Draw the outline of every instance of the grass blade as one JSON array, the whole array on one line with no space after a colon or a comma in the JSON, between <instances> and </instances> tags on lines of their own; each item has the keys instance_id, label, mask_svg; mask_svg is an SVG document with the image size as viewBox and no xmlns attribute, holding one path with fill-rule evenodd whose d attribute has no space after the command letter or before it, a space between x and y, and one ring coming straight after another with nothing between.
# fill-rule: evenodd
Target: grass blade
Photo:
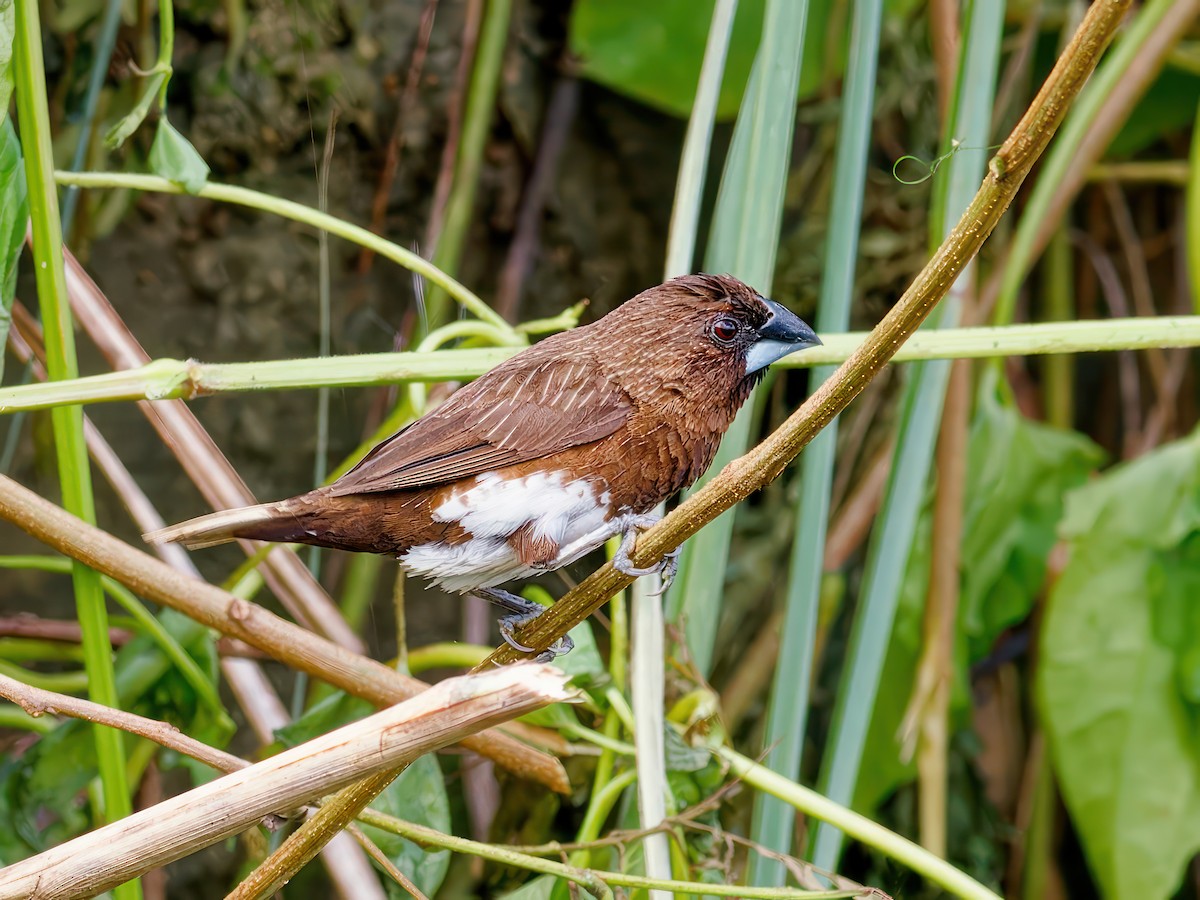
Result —
<instances>
[{"instance_id":1,"label":"grass blade","mask_svg":"<svg viewBox=\"0 0 1200 900\"><path fill-rule=\"evenodd\" d=\"M862 588L821 772L822 791L833 801L848 804L852 801L901 586L930 469L950 367L945 361L919 364L904 392L896 452L878 524L873 532ZM986 146L1003 29L1004 3L981 2L971 3L960 63L952 135L968 147ZM944 206L931 217L938 223L954 222L970 201L983 174L984 155L960 153L951 158ZM824 823L816 830L811 859L819 868L834 870L840 857L844 835ZM936 328L956 325L962 302L961 292L971 274L969 267L931 321Z\"/></svg>"},{"instance_id":2,"label":"grass blade","mask_svg":"<svg viewBox=\"0 0 1200 900\"><path fill-rule=\"evenodd\" d=\"M729 272L768 294L772 280L790 155L808 0L769 0L765 10L762 38L735 130L718 197L705 265L709 272ZM684 547L678 579L671 593L671 615L685 615L688 647L699 671L706 674L710 670L720 609L733 517L727 513L702 531ZM715 473L746 450L754 402L745 406L724 438L710 472Z\"/></svg>"},{"instance_id":3,"label":"grass blade","mask_svg":"<svg viewBox=\"0 0 1200 900\"><path fill-rule=\"evenodd\" d=\"M801 458L802 488L786 598L786 613L768 713L764 745L772 749L763 764L793 781L798 779L806 722L837 432L836 418L814 439ZM878 49L882 15L882 0L858 0L854 7L849 68L842 103L827 246L817 323L819 333L842 332L848 330L873 111ZM783 855L791 852L795 813L790 805L764 794L755 807L751 840ZM751 883L783 885L787 872L781 861L755 853L751 868ZM809 380L814 387L833 372L832 366L815 367Z\"/></svg>"},{"instance_id":4,"label":"grass blade","mask_svg":"<svg viewBox=\"0 0 1200 900\"><path fill-rule=\"evenodd\" d=\"M67 292L46 91L38 4L24 0L16 5L14 52L17 102L25 164L38 295L45 325L48 374L52 380L78 377L71 311ZM108 706L118 706L106 609L99 572L75 562L72 571L90 700ZM65 508L88 523L96 522L90 470L84 438L82 409L78 406L55 407L51 412L58 469ZM121 735L111 729L93 726L104 806L103 819L111 822L131 814L131 802ZM135 879L113 889L118 900L141 898L140 883Z\"/></svg>"}]
</instances>

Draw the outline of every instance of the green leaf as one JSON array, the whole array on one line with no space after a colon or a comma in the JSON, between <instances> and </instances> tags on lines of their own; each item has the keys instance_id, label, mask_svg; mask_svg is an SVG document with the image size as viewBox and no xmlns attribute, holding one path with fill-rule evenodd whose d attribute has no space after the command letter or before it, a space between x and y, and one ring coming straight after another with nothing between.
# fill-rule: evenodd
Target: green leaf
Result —
<instances>
[{"instance_id":1,"label":"green leaf","mask_svg":"<svg viewBox=\"0 0 1200 900\"><path fill-rule=\"evenodd\" d=\"M502 896L507 900L550 900L559 881L557 877L550 875L541 875L519 888Z\"/></svg>"},{"instance_id":2,"label":"green leaf","mask_svg":"<svg viewBox=\"0 0 1200 900\"><path fill-rule=\"evenodd\" d=\"M9 103L14 86L14 75L12 59L15 24L15 0L0 0L0 124L7 119Z\"/></svg>"},{"instance_id":3,"label":"green leaf","mask_svg":"<svg viewBox=\"0 0 1200 900\"><path fill-rule=\"evenodd\" d=\"M1000 633L1028 616L1045 577L1047 558L1057 539L1056 529L1063 514L1063 496L1082 483L1103 461L1104 453L1086 437L1023 418L1015 407L1000 403L993 390L983 389L980 396L969 445L969 486L961 557L971 563L964 567L961 604L962 630L970 638L970 663L987 655Z\"/></svg>"},{"instance_id":4,"label":"green leaf","mask_svg":"<svg viewBox=\"0 0 1200 900\"><path fill-rule=\"evenodd\" d=\"M188 140L174 128L164 115L159 121L155 139L149 155L150 168L154 173L175 183L191 194L199 192L206 184L210 170L198 152Z\"/></svg>"},{"instance_id":5,"label":"green leaf","mask_svg":"<svg viewBox=\"0 0 1200 900\"><path fill-rule=\"evenodd\" d=\"M572 52L580 58L584 76L654 107L681 117L689 114L695 94L715 0L660 0L652 5L640 0L579 0L573 5L569 36ZM739 3L730 40L724 78L716 112L719 119L731 119L736 113L750 73L761 32L765 0L745 0Z\"/></svg>"},{"instance_id":6,"label":"green leaf","mask_svg":"<svg viewBox=\"0 0 1200 900\"><path fill-rule=\"evenodd\" d=\"M581 60L581 72L588 78L660 110L681 117L689 116L695 96L715 0L659 0L653 4L640 0L577 0L572 9L568 35L572 52ZM804 42L798 92L801 101L844 73L848 55L848 30L844 25L846 4L813 3ZM730 120L737 114L761 37L765 0L741 0L736 11L717 109L718 120ZM892 19L907 16L916 5L912 0L889 0L884 4ZM836 30L836 39L830 40L831 30Z\"/></svg>"},{"instance_id":7,"label":"green leaf","mask_svg":"<svg viewBox=\"0 0 1200 900\"><path fill-rule=\"evenodd\" d=\"M1197 594L1197 563L1200 556L1200 445L1194 436L1117 468L1069 495L1062 533L1069 540L1070 558L1048 601L1041 637L1037 691L1057 777L1090 865L1106 896L1114 898L1165 898L1173 894L1200 844L1200 748L1196 728Z\"/></svg>"},{"instance_id":8,"label":"green leaf","mask_svg":"<svg viewBox=\"0 0 1200 900\"><path fill-rule=\"evenodd\" d=\"M992 388L981 389L968 447L967 490L962 555L972 563L963 569L955 669L961 673L988 653L1003 630L1028 617L1044 581L1047 559L1057 539L1056 527L1064 515L1063 496L1082 483L1103 459L1103 452L1083 436L1023 418L1015 408L999 403ZM870 815L891 792L915 778L915 765L901 762L898 732L910 698L922 641L922 619L930 566L932 519L928 505L918 523L902 587L855 795L855 809ZM955 686L951 706L957 714L968 707L967 685L961 679Z\"/></svg>"},{"instance_id":9,"label":"green leaf","mask_svg":"<svg viewBox=\"0 0 1200 900\"><path fill-rule=\"evenodd\" d=\"M350 723L366 717L375 711L375 707L367 701L339 690L332 693L319 702L314 704L299 717L275 732L276 741L285 748L291 748Z\"/></svg>"},{"instance_id":10,"label":"green leaf","mask_svg":"<svg viewBox=\"0 0 1200 900\"><path fill-rule=\"evenodd\" d=\"M1106 157L1122 159L1131 157L1150 146L1191 125L1194 120L1196 103L1200 102L1200 76L1167 66L1159 75L1146 92L1133 107L1128 118L1106 150Z\"/></svg>"},{"instance_id":11,"label":"green leaf","mask_svg":"<svg viewBox=\"0 0 1200 900\"><path fill-rule=\"evenodd\" d=\"M25 235L28 216L28 202L24 168L19 142L11 122L5 119L0 125L0 347L4 346L9 328L19 259ZM3 39L3 18L5 14L0 13L0 40ZM4 354L0 352L0 376L3 376ZM0 94L3 94L3 73L0 71ZM0 111L6 107L8 97L3 97ZM0 59L2 59L2 45L0 45Z\"/></svg>"},{"instance_id":12,"label":"green leaf","mask_svg":"<svg viewBox=\"0 0 1200 900\"><path fill-rule=\"evenodd\" d=\"M451 822L449 804L442 773L435 756L426 754L415 761L370 805L375 809L406 821L426 825L444 833L451 833ZM434 896L444 879L449 865L450 855L448 850L436 851L426 849L397 835L364 825L363 829L398 868L411 878L415 885L428 896ZM405 898L410 896L390 880L387 885L390 897Z\"/></svg>"},{"instance_id":13,"label":"green leaf","mask_svg":"<svg viewBox=\"0 0 1200 900\"><path fill-rule=\"evenodd\" d=\"M143 93L132 111L116 123L105 135L105 144L110 149L117 149L131 136L145 119L163 86L170 75L169 71L164 70L153 73L146 85Z\"/></svg>"}]
</instances>

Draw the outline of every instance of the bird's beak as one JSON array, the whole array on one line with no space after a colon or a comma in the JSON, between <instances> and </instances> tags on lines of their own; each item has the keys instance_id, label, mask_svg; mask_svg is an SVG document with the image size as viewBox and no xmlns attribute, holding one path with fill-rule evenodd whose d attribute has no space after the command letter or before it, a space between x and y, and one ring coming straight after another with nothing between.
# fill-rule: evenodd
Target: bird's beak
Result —
<instances>
[{"instance_id":1,"label":"bird's beak","mask_svg":"<svg viewBox=\"0 0 1200 900\"><path fill-rule=\"evenodd\" d=\"M746 375L766 367L793 352L822 343L811 327L785 307L773 301L763 298L772 316L759 329L759 339L749 348L746 358Z\"/></svg>"}]
</instances>

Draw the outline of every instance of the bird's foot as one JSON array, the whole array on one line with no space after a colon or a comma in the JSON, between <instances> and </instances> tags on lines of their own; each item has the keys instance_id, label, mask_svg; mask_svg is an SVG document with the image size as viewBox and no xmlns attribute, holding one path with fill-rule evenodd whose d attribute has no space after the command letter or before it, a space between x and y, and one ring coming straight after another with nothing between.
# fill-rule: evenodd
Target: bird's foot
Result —
<instances>
[{"instance_id":1,"label":"bird's foot","mask_svg":"<svg viewBox=\"0 0 1200 900\"><path fill-rule=\"evenodd\" d=\"M668 552L658 563L648 567L637 567L633 565L630 555L635 545L639 533L650 528L660 520L661 516L653 514L642 514L627 517L621 543L612 560L614 567L624 574L634 577L657 574L661 577L662 587L651 596L660 595L667 590L678 571L680 547Z\"/></svg>"},{"instance_id":2,"label":"bird's foot","mask_svg":"<svg viewBox=\"0 0 1200 900\"><path fill-rule=\"evenodd\" d=\"M513 634L516 630L533 621L545 612L546 608L535 602L510 592L495 588L485 588L472 592L477 596L507 611L509 615L505 616L499 620L499 630L505 642L518 651L526 653L535 652L535 648L520 643ZM537 662L549 662L573 649L575 642L567 635L563 635L550 647L538 654L535 658Z\"/></svg>"}]
</instances>

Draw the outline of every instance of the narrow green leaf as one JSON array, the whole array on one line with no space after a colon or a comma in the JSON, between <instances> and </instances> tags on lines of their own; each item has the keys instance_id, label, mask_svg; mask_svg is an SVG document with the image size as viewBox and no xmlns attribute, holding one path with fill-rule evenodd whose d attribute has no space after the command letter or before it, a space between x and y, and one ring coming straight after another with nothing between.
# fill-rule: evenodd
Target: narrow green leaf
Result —
<instances>
[{"instance_id":1,"label":"narrow green leaf","mask_svg":"<svg viewBox=\"0 0 1200 900\"><path fill-rule=\"evenodd\" d=\"M1040 640L1037 689L1055 770L1067 806L1103 895L1119 900L1171 897L1200 845L1200 716L1194 686L1197 634L1197 572L1200 561L1200 444L1194 436L1115 469L1068 496L1068 513L1061 529L1070 546L1070 560L1049 598Z\"/></svg>"},{"instance_id":2,"label":"narrow green leaf","mask_svg":"<svg viewBox=\"0 0 1200 900\"><path fill-rule=\"evenodd\" d=\"M157 71L150 78L141 97L132 111L122 118L106 133L105 144L110 149L117 149L132 135L145 119L170 74L168 71Z\"/></svg>"},{"instance_id":3,"label":"narrow green leaf","mask_svg":"<svg viewBox=\"0 0 1200 900\"><path fill-rule=\"evenodd\" d=\"M0 124L7 119L8 108L14 85L14 74L12 61L15 24L14 0L0 0Z\"/></svg>"},{"instance_id":4,"label":"narrow green leaf","mask_svg":"<svg viewBox=\"0 0 1200 900\"><path fill-rule=\"evenodd\" d=\"M801 459L802 485L795 540L792 548L779 660L773 682L764 746L771 749L764 765L797 782L807 720L815 638L838 425L836 418L812 442ZM819 333L845 332L849 327L874 101L878 49L883 0L859 0L855 3L851 37L852 56L844 93L837 145L829 229L817 322ZM755 806L752 840L784 855L791 853L795 820L793 808L764 793ZM782 862L762 854L752 855L750 883L782 886L787 872ZM814 368L809 380L812 390L833 372L832 366Z\"/></svg>"},{"instance_id":5,"label":"narrow green leaf","mask_svg":"<svg viewBox=\"0 0 1200 900\"><path fill-rule=\"evenodd\" d=\"M15 86L30 206L34 268L45 333L46 366L50 380L63 380L79 376L63 255L61 224L54 175L52 143L38 3L23 2L16 4L14 55L21 77ZM73 568L76 610L81 628L90 700L110 706L117 705L107 613L99 573L76 561ZM95 524L95 506L87 448L84 441L81 407L56 407L51 413L57 466L64 507L87 523ZM95 752L99 765L103 820L114 821L129 815L132 806L123 737L117 730L94 725ZM116 900L141 900L141 884L135 879L113 889Z\"/></svg>"},{"instance_id":6,"label":"narrow green leaf","mask_svg":"<svg viewBox=\"0 0 1200 900\"><path fill-rule=\"evenodd\" d=\"M0 125L0 348L6 343L11 317L19 259L25 235L28 216L28 201L24 167L19 143L11 122L4 119ZM5 353L0 353L0 376L3 375ZM0 110L8 103L4 98Z\"/></svg>"},{"instance_id":7,"label":"narrow green leaf","mask_svg":"<svg viewBox=\"0 0 1200 900\"><path fill-rule=\"evenodd\" d=\"M210 170L196 149L164 116L159 121L155 138L150 151L149 160L151 171L177 184L190 194L196 194L206 185Z\"/></svg>"},{"instance_id":8,"label":"narrow green leaf","mask_svg":"<svg viewBox=\"0 0 1200 900\"><path fill-rule=\"evenodd\" d=\"M794 119L794 107L809 0L770 0L766 7L761 43L740 112L719 192L705 263L706 271L732 273L765 294L770 290L781 222ZM697 668L706 674L711 666L734 515L727 513L710 524L684 546L679 575L669 595L672 615L685 615L687 642ZM709 473L716 473L729 461L744 452L748 445L754 402L745 406L724 438Z\"/></svg>"},{"instance_id":9,"label":"narrow green leaf","mask_svg":"<svg viewBox=\"0 0 1200 900\"><path fill-rule=\"evenodd\" d=\"M944 361L916 365L904 392L894 460L877 525L873 528L858 609L855 613L845 667L839 684L830 734L823 759L820 786L829 799L845 804L854 797L893 624L929 476L950 368ZM968 8L954 101L946 143L958 138L968 146L987 146L1006 4L976 0ZM933 219L939 240L946 224L957 220L980 184L985 160L982 154L956 154L942 171L947 181L943 191L934 191ZM812 843L812 861L823 869L836 870L844 838L841 831L822 823ZM928 321L926 328L953 327L957 322L962 295L973 274L970 267Z\"/></svg>"},{"instance_id":10,"label":"narrow green leaf","mask_svg":"<svg viewBox=\"0 0 1200 900\"><path fill-rule=\"evenodd\" d=\"M1187 280L1191 293L1191 308L1193 313L1200 314L1200 127L1194 127L1189 157L1189 170L1186 190L1185 227L1185 250L1189 276ZM1195 122L1200 123L1200 106L1195 113Z\"/></svg>"}]
</instances>

